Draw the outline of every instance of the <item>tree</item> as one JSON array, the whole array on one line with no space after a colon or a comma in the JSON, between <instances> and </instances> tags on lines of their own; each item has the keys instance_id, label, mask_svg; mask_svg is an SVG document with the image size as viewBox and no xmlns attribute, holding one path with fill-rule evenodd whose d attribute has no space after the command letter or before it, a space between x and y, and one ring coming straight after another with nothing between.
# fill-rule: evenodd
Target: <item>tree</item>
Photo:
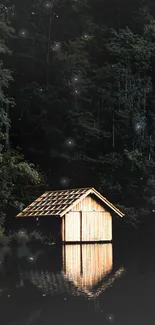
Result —
<instances>
[{"instance_id":1,"label":"tree","mask_svg":"<svg viewBox=\"0 0 155 325\"><path fill-rule=\"evenodd\" d=\"M38 172L33 165L24 160L24 156L17 151L13 150L10 146L9 134L10 124L8 105L13 108L14 103L13 99L9 97L8 92L8 88L10 83L13 79L12 74L10 70L5 68L3 62L6 55L11 54L7 46L8 38L12 36L14 31L10 26L10 24L7 18L7 12L4 6L2 4L0 7L0 57L0 78L1 82L0 95L0 227L2 227L5 217L10 218L11 214L11 208L16 207L16 212L23 207L23 205L27 200L29 201L30 197L35 190L31 187L40 184L41 178Z\"/></svg>"},{"instance_id":2,"label":"tree","mask_svg":"<svg viewBox=\"0 0 155 325\"><path fill-rule=\"evenodd\" d=\"M144 8L139 0L134 3L125 4L121 1L110 0L106 8L104 1L98 0L96 5L96 0L86 1L73 1L69 0L49 2L44 2L39 0L26 2L14 0L10 2L7 9L12 20L12 24L16 31L13 41L9 43L13 51L12 61L8 59L7 64L13 66L15 81L9 89L17 101L16 109L10 112L12 127L10 138L14 147L21 146L27 158L42 167L47 176L50 190L65 187L94 186L115 203L122 205L130 220L137 216L141 218L145 211L147 215L153 208L148 196L153 197L154 152L155 130L154 93L154 45L155 25L152 7L151 15L149 9ZM153 5L152 0L148 0L148 7ZM108 10L112 3L114 10ZM135 17L131 18L132 14L136 13ZM142 9L137 13L138 7Z\"/></svg>"},{"instance_id":3,"label":"tree","mask_svg":"<svg viewBox=\"0 0 155 325\"><path fill-rule=\"evenodd\" d=\"M152 16L146 16L151 18L142 27L140 34L134 32L127 27L118 31L112 29L109 35L111 35L107 43L107 47L109 54L109 62L106 69L108 72L107 76L106 89L108 88L109 96L105 96L105 105L110 107L108 120L112 122L108 125L111 129L111 152L113 152L113 159L111 153L102 158L104 170L108 159L108 174L106 168L106 177L103 182L108 188L111 195L115 186L113 183L116 178L119 181L115 192L120 193L126 208L129 203L133 217L141 218L145 213L145 217L152 212L153 196L153 186L148 187L150 183L150 175L153 175L155 166L153 145L155 137L154 130L154 119L155 113L154 108L151 102L154 102L154 96L152 80L152 64L155 53L154 50L155 46L154 41L155 22ZM143 193L149 193L149 197L142 201L141 198L146 195ZM118 152L122 157L118 157ZM108 180L113 180L113 182L108 182ZM118 162L115 160L117 155ZM149 207L148 201L151 202Z\"/></svg>"},{"instance_id":4,"label":"tree","mask_svg":"<svg viewBox=\"0 0 155 325\"><path fill-rule=\"evenodd\" d=\"M80 174L84 174L89 161L90 166L87 181L91 178L90 172L92 167L93 159L90 149L95 141L95 139L100 137L100 133L97 122L96 110L90 109L91 103L90 93L93 87L89 74L91 69L89 56L87 51L88 43L92 41L91 32L93 25L87 14L85 2L75 4L71 7L71 1L67 0L62 3L55 1L52 7L49 2L42 4L38 1L23 7L22 2L17 4L15 8L15 12L16 16L13 21L13 24L16 29L16 35L14 42L16 50L13 51L14 63L17 83L15 88L19 90L16 95L17 101L17 115L12 114L13 128L12 137L14 145L18 143L20 137L20 145L31 159L41 165L46 171L51 187L60 186L61 180L64 176L71 178L76 185ZM74 20L79 12L78 21L78 27L72 30L66 22L68 17L72 17L72 25L76 26ZM69 139L73 139L74 147L68 144ZM54 170L55 177L53 177L52 170ZM31 147L26 144L31 142ZM47 54L48 56L48 68L47 65ZM25 25L25 30L21 28ZM21 69L22 64L22 74L20 73ZM20 89L18 86L20 81ZM75 173L77 175L74 180Z\"/></svg>"}]
</instances>

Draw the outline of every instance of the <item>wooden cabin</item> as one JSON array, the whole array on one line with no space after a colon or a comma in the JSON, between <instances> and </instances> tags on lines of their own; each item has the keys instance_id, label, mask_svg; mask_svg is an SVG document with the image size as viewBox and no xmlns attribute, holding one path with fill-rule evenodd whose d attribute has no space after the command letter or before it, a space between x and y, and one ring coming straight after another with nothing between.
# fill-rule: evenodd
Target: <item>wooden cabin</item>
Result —
<instances>
[{"instance_id":1,"label":"wooden cabin","mask_svg":"<svg viewBox=\"0 0 155 325\"><path fill-rule=\"evenodd\" d=\"M49 231L50 229L52 234L52 228L57 229L56 232L60 232L60 240L65 243L70 242L97 242L112 241L112 212L116 213L119 217L123 217L125 215L93 188L79 188L81 189L76 189L53 191L46 192L37 199L15 217L27 220L32 220L36 222L36 229L40 221L46 218L46 221ZM59 220L59 229L54 226L56 220Z\"/></svg>"}]
</instances>

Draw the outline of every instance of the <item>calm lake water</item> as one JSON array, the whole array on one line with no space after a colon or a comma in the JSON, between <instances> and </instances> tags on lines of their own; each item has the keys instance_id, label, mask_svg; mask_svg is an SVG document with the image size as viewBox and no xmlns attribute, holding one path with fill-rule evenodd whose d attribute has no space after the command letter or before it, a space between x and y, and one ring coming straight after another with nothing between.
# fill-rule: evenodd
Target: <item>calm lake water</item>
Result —
<instances>
[{"instance_id":1,"label":"calm lake water","mask_svg":"<svg viewBox=\"0 0 155 325\"><path fill-rule=\"evenodd\" d=\"M155 324L155 267L154 246L151 242L147 244L141 241L133 244L131 240L130 243L123 243L118 245L106 244L99 244L67 245L45 249L38 249L22 247L11 250L6 249L0 250L0 325L30 325L75 324L94 324L143 325L147 325Z\"/></svg>"}]
</instances>

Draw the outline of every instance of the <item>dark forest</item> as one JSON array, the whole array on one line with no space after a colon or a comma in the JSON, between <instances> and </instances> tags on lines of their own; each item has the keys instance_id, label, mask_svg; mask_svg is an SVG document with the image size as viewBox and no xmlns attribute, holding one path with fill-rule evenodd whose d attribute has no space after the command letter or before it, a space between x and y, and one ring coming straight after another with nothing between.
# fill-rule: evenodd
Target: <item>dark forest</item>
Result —
<instances>
[{"instance_id":1,"label":"dark forest","mask_svg":"<svg viewBox=\"0 0 155 325\"><path fill-rule=\"evenodd\" d=\"M0 168L0 223L2 227L5 217L8 221L27 205L46 190L52 190L93 186L125 213L127 222L134 224L145 221L155 210L155 63L155 6L154 1L84 0L63 0L59 1L27 0L9 0L0 5Z\"/></svg>"}]
</instances>

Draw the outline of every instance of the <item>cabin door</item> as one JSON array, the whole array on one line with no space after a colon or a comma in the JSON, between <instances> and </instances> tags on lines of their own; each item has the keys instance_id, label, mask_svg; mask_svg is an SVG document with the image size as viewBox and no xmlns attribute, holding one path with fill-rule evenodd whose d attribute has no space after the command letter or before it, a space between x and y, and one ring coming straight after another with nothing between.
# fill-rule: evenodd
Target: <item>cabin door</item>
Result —
<instances>
[{"instance_id":1,"label":"cabin door","mask_svg":"<svg viewBox=\"0 0 155 325\"><path fill-rule=\"evenodd\" d=\"M111 217L109 213L104 211L91 211L93 212L87 211L83 211L82 214L82 241L102 241L111 240L111 230L112 228Z\"/></svg>"},{"instance_id":2,"label":"cabin door","mask_svg":"<svg viewBox=\"0 0 155 325\"><path fill-rule=\"evenodd\" d=\"M66 242L79 242L80 240L80 212L69 212L64 216L63 227L63 241Z\"/></svg>"}]
</instances>

